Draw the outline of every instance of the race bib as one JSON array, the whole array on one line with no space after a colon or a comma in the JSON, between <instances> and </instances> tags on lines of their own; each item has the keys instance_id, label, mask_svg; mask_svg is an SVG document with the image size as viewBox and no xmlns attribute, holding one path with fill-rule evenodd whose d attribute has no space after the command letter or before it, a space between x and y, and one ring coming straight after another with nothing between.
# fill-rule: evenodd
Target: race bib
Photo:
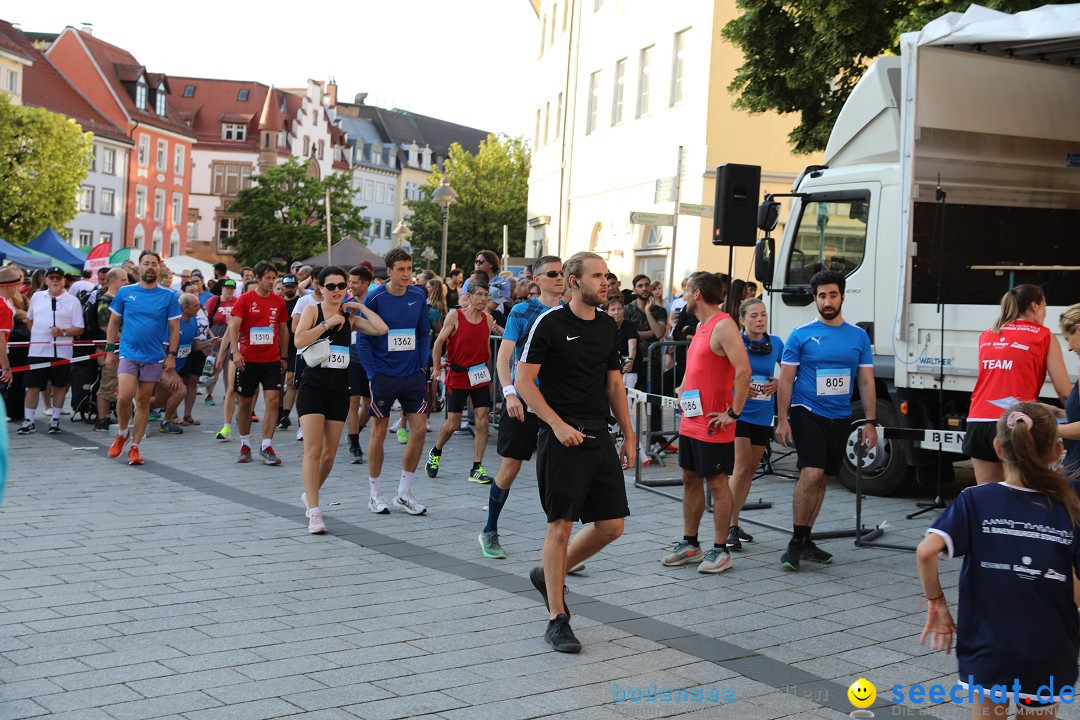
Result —
<instances>
[{"instance_id":1,"label":"race bib","mask_svg":"<svg viewBox=\"0 0 1080 720\"><path fill-rule=\"evenodd\" d=\"M412 351L416 349L416 342L415 331L411 329L390 329L387 336L388 351L392 352L397 351Z\"/></svg>"},{"instance_id":2,"label":"race bib","mask_svg":"<svg viewBox=\"0 0 1080 720\"><path fill-rule=\"evenodd\" d=\"M684 417L690 418L703 415L700 396L700 390L687 390L682 393L679 403Z\"/></svg>"},{"instance_id":3,"label":"race bib","mask_svg":"<svg viewBox=\"0 0 1080 720\"><path fill-rule=\"evenodd\" d=\"M330 353L326 361L323 366L332 369L345 369L349 367L350 359L349 348L341 346L330 345Z\"/></svg>"},{"instance_id":4,"label":"race bib","mask_svg":"<svg viewBox=\"0 0 1080 720\"><path fill-rule=\"evenodd\" d=\"M181 359L186 358L190 354L191 348L191 344L187 344L185 345L181 345L178 347L177 356L176 354L177 359Z\"/></svg>"},{"instance_id":5,"label":"race bib","mask_svg":"<svg viewBox=\"0 0 1080 720\"><path fill-rule=\"evenodd\" d=\"M752 375L750 384L748 400L768 402L772 400L772 395L765 392L764 388L770 381L769 376L759 375Z\"/></svg>"},{"instance_id":6,"label":"race bib","mask_svg":"<svg viewBox=\"0 0 1080 720\"><path fill-rule=\"evenodd\" d=\"M842 368L822 368L817 370L816 381L817 396L840 395L846 395L850 394L850 370Z\"/></svg>"},{"instance_id":7,"label":"race bib","mask_svg":"<svg viewBox=\"0 0 1080 720\"><path fill-rule=\"evenodd\" d=\"M479 364L468 368L468 376L471 386L477 386L491 381L491 377L489 369L486 364Z\"/></svg>"},{"instance_id":8,"label":"race bib","mask_svg":"<svg viewBox=\"0 0 1080 720\"><path fill-rule=\"evenodd\" d=\"M251 327L249 333L250 345L273 345L274 335L273 327Z\"/></svg>"}]
</instances>

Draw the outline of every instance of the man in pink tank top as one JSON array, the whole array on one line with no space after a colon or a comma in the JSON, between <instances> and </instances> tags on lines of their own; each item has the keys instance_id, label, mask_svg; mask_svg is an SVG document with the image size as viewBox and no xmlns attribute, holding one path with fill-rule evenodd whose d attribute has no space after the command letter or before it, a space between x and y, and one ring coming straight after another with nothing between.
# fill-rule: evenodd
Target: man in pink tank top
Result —
<instances>
[{"instance_id":1,"label":"man in pink tank top","mask_svg":"<svg viewBox=\"0 0 1080 720\"><path fill-rule=\"evenodd\" d=\"M699 324L687 353L687 367L682 386L677 389L682 417L679 432L679 465L682 470L684 537L662 561L667 566L698 563L699 572L713 574L722 572L732 565L726 541L733 500L727 478L733 472L735 428L748 394L751 374L748 355L734 320L719 308L723 293L723 282L717 274L699 271L692 274L685 283L684 297L687 311L697 317ZM713 547L703 551L698 538L698 530L705 507L704 482L708 484L714 500L715 541Z\"/></svg>"}]
</instances>

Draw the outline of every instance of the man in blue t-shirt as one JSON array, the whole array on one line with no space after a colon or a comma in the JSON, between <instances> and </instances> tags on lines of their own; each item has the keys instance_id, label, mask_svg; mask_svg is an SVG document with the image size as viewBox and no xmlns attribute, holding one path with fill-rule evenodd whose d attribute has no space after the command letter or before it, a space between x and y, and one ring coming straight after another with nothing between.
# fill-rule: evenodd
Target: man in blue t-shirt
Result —
<instances>
[{"instance_id":1,"label":"man in blue t-shirt","mask_svg":"<svg viewBox=\"0 0 1080 720\"><path fill-rule=\"evenodd\" d=\"M427 391L426 369L430 361L429 326L426 293L412 284L412 257L403 248L394 248L384 255L389 281L368 292L365 304L383 319L389 327L388 334L376 337L359 333L354 344L370 383L371 399L372 431L368 454L370 491L369 510L377 514L388 514L389 507L381 492L381 472L384 455L383 443L387 432L392 405L398 400L411 432L403 452L402 471L397 494L391 502L394 507L414 515L425 514L426 508L412 495L411 486L421 453L426 430Z\"/></svg>"},{"instance_id":2,"label":"man in blue t-shirt","mask_svg":"<svg viewBox=\"0 0 1080 720\"><path fill-rule=\"evenodd\" d=\"M776 440L786 447L795 439L800 475L793 494L793 536L781 560L782 568L798 571L800 558L820 563L832 562L832 555L816 546L809 537L824 498L828 477L839 473L847 439L851 431L851 401L854 383L858 382L860 396L865 413L864 442L868 451L877 445L876 400L871 349L868 335L860 328L844 321L841 313L846 282L845 275L836 271L824 270L811 277L810 282L819 317L793 331L784 345L777 396L777 421Z\"/></svg>"},{"instance_id":3,"label":"man in blue t-shirt","mask_svg":"<svg viewBox=\"0 0 1080 720\"><path fill-rule=\"evenodd\" d=\"M540 297L516 304L511 308L496 361L496 367L505 400L498 427L497 452L502 458L500 467L489 491L488 519L479 540L483 556L502 559L506 554L498 539L497 522L511 487L524 461L530 460L537 447L538 424L536 416L525 407L514 388L517 361L520 357L529 328L539 315L560 304L560 299L565 287L561 259L553 255L538 258L533 265L533 277L541 291Z\"/></svg>"},{"instance_id":4,"label":"man in blue t-shirt","mask_svg":"<svg viewBox=\"0 0 1080 720\"><path fill-rule=\"evenodd\" d=\"M132 416L131 405L135 403L134 425L128 457L129 465L140 465L144 462L138 449L147 425L154 386L161 378L164 370L174 370L179 343L179 320L181 312L176 295L157 283L160 261L158 254L145 249L140 255L138 270L140 284L121 287L110 306L112 315L107 329L106 362L108 367L118 372L118 395L117 402L118 432L108 452L110 458L118 458L129 438L128 426ZM117 342L122 320L124 330L117 354ZM167 351L161 340L168 333Z\"/></svg>"}]
</instances>

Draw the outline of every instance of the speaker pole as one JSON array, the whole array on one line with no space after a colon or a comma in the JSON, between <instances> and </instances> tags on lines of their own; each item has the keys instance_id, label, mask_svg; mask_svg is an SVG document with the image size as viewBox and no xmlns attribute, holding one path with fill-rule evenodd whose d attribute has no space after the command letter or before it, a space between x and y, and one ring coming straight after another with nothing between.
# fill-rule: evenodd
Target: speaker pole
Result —
<instances>
[{"instance_id":1,"label":"speaker pole","mask_svg":"<svg viewBox=\"0 0 1080 720\"><path fill-rule=\"evenodd\" d=\"M674 299L675 254L679 211L679 206L681 199L681 185L682 165L683 147L681 144L678 148L677 167L675 179L675 207L673 215L672 235L669 266L668 281L668 291L671 295L672 303Z\"/></svg>"}]
</instances>

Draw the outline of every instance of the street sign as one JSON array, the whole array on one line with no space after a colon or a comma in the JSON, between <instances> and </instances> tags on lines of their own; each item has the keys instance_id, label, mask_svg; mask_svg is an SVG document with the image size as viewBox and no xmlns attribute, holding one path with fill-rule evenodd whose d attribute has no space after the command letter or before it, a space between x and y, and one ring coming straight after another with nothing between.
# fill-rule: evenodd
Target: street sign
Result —
<instances>
[{"instance_id":1,"label":"street sign","mask_svg":"<svg viewBox=\"0 0 1080 720\"><path fill-rule=\"evenodd\" d=\"M678 209L678 214L694 216L706 218L714 216L714 206L710 205L703 205L687 203L680 203Z\"/></svg>"},{"instance_id":2,"label":"street sign","mask_svg":"<svg viewBox=\"0 0 1080 720\"><path fill-rule=\"evenodd\" d=\"M645 212L631 212L630 217L631 224L646 225L673 226L675 221L674 215Z\"/></svg>"},{"instance_id":3,"label":"street sign","mask_svg":"<svg viewBox=\"0 0 1080 720\"><path fill-rule=\"evenodd\" d=\"M658 203L665 202L672 202L675 200L676 178L674 177L656 179L656 184L654 198L654 202Z\"/></svg>"}]
</instances>

